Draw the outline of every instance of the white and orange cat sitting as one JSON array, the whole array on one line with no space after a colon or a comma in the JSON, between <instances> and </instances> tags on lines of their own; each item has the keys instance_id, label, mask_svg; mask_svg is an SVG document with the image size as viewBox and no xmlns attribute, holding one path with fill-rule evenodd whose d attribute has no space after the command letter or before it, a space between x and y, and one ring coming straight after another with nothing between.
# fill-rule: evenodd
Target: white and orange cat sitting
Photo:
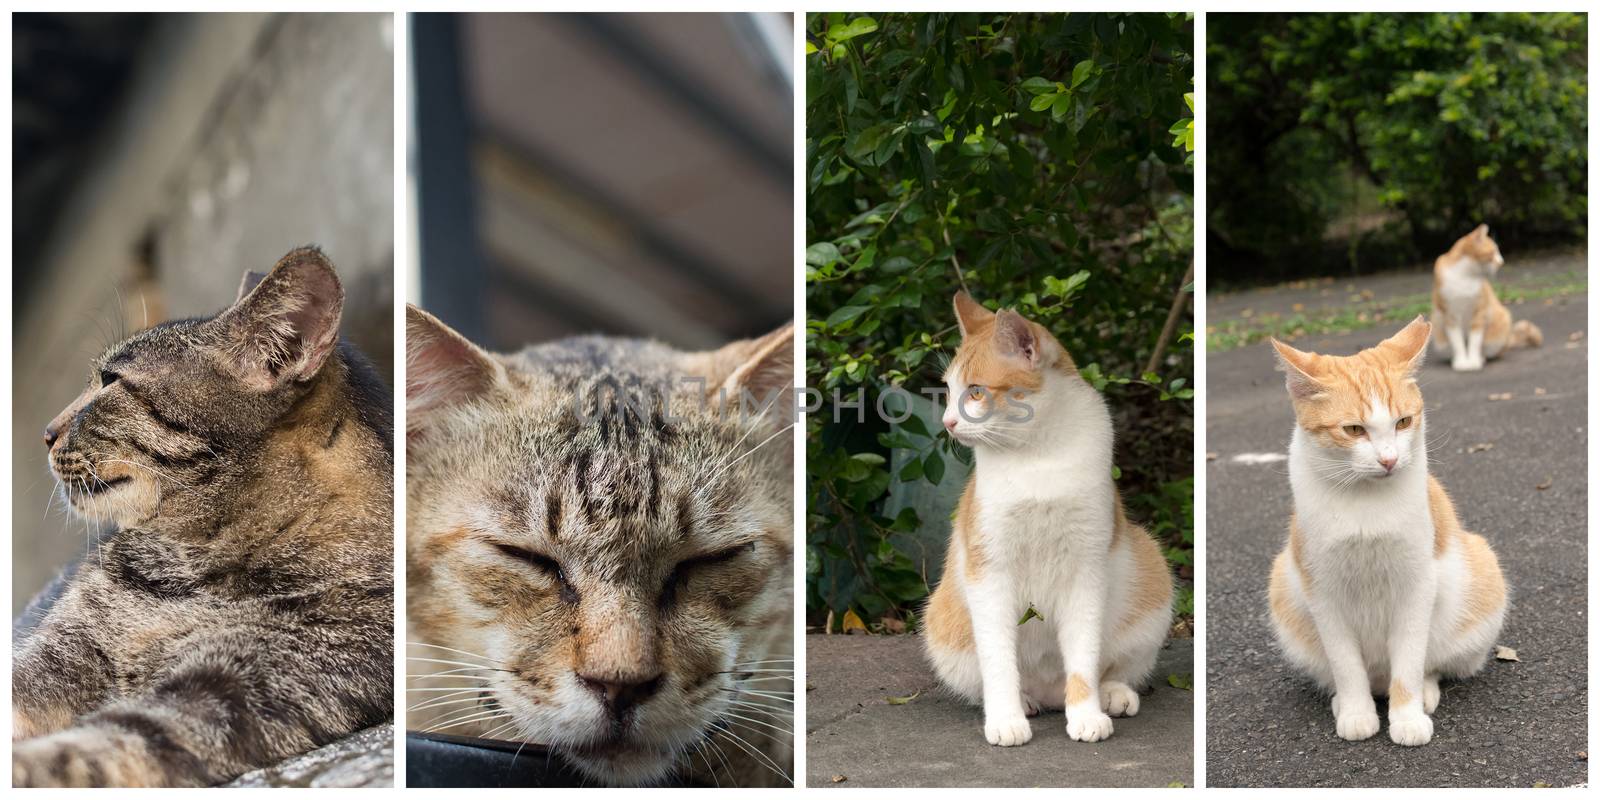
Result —
<instances>
[{"instance_id":1,"label":"white and orange cat sitting","mask_svg":"<svg viewBox=\"0 0 1600 800\"><path fill-rule=\"evenodd\" d=\"M1463 529L1448 494L1429 473L1424 402L1415 376L1424 358L1431 327L1420 317L1379 345L1347 357L1314 354L1271 340L1286 379L1297 422L1290 447L1289 471L1295 504L1287 544L1275 561L1270 577L1269 604L1278 642L1291 663L1331 692L1337 735L1351 741L1370 738L1380 727L1373 694L1387 694L1390 739L1401 745L1428 744L1433 734L1432 714L1440 700L1439 679L1468 677L1482 669L1502 626L1507 607L1507 589L1495 555L1484 538Z\"/></svg>"},{"instance_id":2,"label":"white and orange cat sitting","mask_svg":"<svg viewBox=\"0 0 1600 800\"><path fill-rule=\"evenodd\" d=\"M1137 689L1146 682L1171 623L1172 578L1161 551L1147 533L1127 519L1112 478L1113 425L1104 399L1078 372L1062 345L1043 327L1009 310L991 312L961 292L954 301L963 340L944 376L951 395L943 420L952 437L973 447L976 467L957 508L943 576L926 607L927 651L941 682L967 701L981 702L987 742L1002 746L1022 745L1032 738L1028 717L1043 708L1064 709L1069 738L1093 743L1113 734L1112 716L1133 716L1140 710ZM1018 624L1030 606L1041 618Z\"/></svg>"},{"instance_id":3,"label":"white and orange cat sitting","mask_svg":"<svg viewBox=\"0 0 1600 800\"><path fill-rule=\"evenodd\" d=\"M1542 345L1541 330L1527 319L1513 322L1510 312L1497 297L1490 281L1505 262L1486 225L1479 225L1475 230L1459 239L1448 252L1435 260L1432 301L1433 341L1436 352L1451 357L1452 368L1458 371L1482 370L1486 360L1496 358L1508 349Z\"/></svg>"}]
</instances>

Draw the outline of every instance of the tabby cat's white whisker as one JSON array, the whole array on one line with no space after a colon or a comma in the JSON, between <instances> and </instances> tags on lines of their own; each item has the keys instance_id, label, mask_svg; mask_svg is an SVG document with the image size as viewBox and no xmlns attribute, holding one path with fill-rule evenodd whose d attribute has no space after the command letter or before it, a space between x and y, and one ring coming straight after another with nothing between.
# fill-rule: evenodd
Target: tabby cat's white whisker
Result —
<instances>
[{"instance_id":1,"label":"tabby cat's white whisker","mask_svg":"<svg viewBox=\"0 0 1600 800\"><path fill-rule=\"evenodd\" d=\"M755 758L785 780L792 783L793 779L768 756L729 727L724 727L721 732L728 736L728 740ZM725 725L743 727L739 723L724 720ZM746 729L753 733L760 733L751 729Z\"/></svg>"},{"instance_id":2,"label":"tabby cat's white whisker","mask_svg":"<svg viewBox=\"0 0 1600 800\"><path fill-rule=\"evenodd\" d=\"M498 667L479 665L458 661L416 656L407 656L407 661L418 661L432 663L444 664L493 671L509 672L510 670Z\"/></svg>"},{"instance_id":3,"label":"tabby cat's white whisker","mask_svg":"<svg viewBox=\"0 0 1600 800\"><path fill-rule=\"evenodd\" d=\"M418 641L409 641L405 643L409 646L426 647L450 652L465 656L481 659L494 665L498 665L502 662L484 655L454 648Z\"/></svg>"}]
</instances>

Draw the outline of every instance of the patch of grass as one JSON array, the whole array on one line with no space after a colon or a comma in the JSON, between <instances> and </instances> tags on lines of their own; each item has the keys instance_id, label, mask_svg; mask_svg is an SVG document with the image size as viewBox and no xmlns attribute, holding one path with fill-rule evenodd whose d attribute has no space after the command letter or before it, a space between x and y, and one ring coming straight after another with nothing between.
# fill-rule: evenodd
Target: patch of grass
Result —
<instances>
[{"instance_id":1,"label":"patch of grass","mask_svg":"<svg viewBox=\"0 0 1600 800\"><path fill-rule=\"evenodd\" d=\"M1312 309L1288 314L1272 312L1245 317L1236 317L1208 326L1206 338L1207 352L1222 352L1257 343L1272 337L1287 341L1302 337L1341 334L1389 323L1405 322L1420 314L1426 316L1432 309L1431 293L1418 293ZM1508 305L1584 294L1587 290L1586 275L1573 271L1536 283L1496 287L1501 300Z\"/></svg>"}]
</instances>

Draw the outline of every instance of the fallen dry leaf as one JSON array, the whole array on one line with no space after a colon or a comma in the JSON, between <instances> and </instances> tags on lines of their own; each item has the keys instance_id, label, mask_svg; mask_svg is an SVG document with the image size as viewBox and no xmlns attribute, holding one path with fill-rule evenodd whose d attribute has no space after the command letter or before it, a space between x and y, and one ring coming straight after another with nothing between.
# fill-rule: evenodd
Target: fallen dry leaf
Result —
<instances>
[{"instance_id":1,"label":"fallen dry leaf","mask_svg":"<svg viewBox=\"0 0 1600 800\"><path fill-rule=\"evenodd\" d=\"M1535 387L1534 392L1535 396L1543 396L1547 394L1547 390L1542 387Z\"/></svg>"},{"instance_id":2,"label":"fallen dry leaf","mask_svg":"<svg viewBox=\"0 0 1600 800\"><path fill-rule=\"evenodd\" d=\"M1218 454L1213 451L1208 451L1206 454L1206 460L1209 461L1215 460L1218 458Z\"/></svg>"},{"instance_id":3,"label":"fallen dry leaf","mask_svg":"<svg viewBox=\"0 0 1600 800\"><path fill-rule=\"evenodd\" d=\"M1484 442L1471 445L1466 448L1465 452L1470 454L1482 451L1486 451L1494 448L1494 443Z\"/></svg>"},{"instance_id":4,"label":"fallen dry leaf","mask_svg":"<svg viewBox=\"0 0 1600 800\"><path fill-rule=\"evenodd\" d=\"M869 632L862 620L853 610L847 610L844 615L841 624L841 631L848 634L856 633L865 634Z\"/></svg>"},{"instance_id":5,"label":"fallen dry leaf","mask_svg":"<svg viewBox=\"0 0 1600 800\"><path fill-rule=\"evenodd\" d=\"M890 705L903 705L908 704L920 696L921 692L919 691L908 696L896 697L885 697L885 702Z\"/></svg>"},{"instance_id":6,"label":"fallen dry leaf","mask_svg":"<svg viewBox=\"0 0 1600 800\"><path fill-rule=\"evenodd\" d=\"M1305 308L1304 303L1295 303L1291 305L1294 312L1303 312Z\"/></svg>"},{"instance_id":7,"label":"fallen dry leaf","mask_svg":"<svg viewBox=\"0 0 1600 800\"><path fill-rule=\"evenodd\" d=\"M1574 342L1581 341L1584 337L1584 331L1577 331L1569 335L1568 340Z\"/></svg>"},{"instance_id":8,"label":"fallen dry leaf","mask_svg":"<svg viewBox=\"0 0 1600 800\"><path fill-rule=\"evenodd\" d=\"M830 777L830 781L833 783L839 783L844 782L848 780L846 776L841 774L836 774Z\"/></svg>"},{"instance_id":9,"label":"fallen dry leaf","mask_svg":"<svg viewBox=\"0 0 1600 800\"><path fill-rule=\"evenodd\" d=\"M1496 659L1500 661L1513 662L1521 662L1515 649L1501 645L1496 645L1494 654Z\"/></svg>"},{"instance_id":10,"label":"fallen dry leaf","mask_svg":"<svg viewBox=\"0 0 1600 800\"><path fill-rule=\"evenodd\" d=\"M888 617L884 617L881 621L884 631L893 634L901 634L905 632L907 627L905 621L899 619Z\"/></svg>"},{"instance_id":11,"label":"fallen dry leaf","mask_svg":"<svg viewBox=\"0 0 1600 800\"><path fill-rule=\"evenodd\" d=\"M1549 489L1553 483L1553 476L1547 476L1542 482L1536 485L1536 490L1543 491Z\"/></svg>"},{"instance_id":12,"label":"fallen dry leaf","mask_svg":"<svg viewBox=\"0 0 1600 800\"><path fill-rule=\"evenodd\" d=\"M1488 400L1492 402L1508 400L1512 399L1514 395L1510 392L1504 392L1502 393L1492 393L1488 395Z\"/></svg>"},{"instance_id":13,"label":"fallen dry leaf","mask_svg":"<svg viewBox=\"0 0 1600 800\"><path fill-rule=\"evenodd\" d=\"M830 635L833 633L834 621L834 611L830 609L827 614L825 621L824 630L824 635Z\"/></svg>"}]
</instances>

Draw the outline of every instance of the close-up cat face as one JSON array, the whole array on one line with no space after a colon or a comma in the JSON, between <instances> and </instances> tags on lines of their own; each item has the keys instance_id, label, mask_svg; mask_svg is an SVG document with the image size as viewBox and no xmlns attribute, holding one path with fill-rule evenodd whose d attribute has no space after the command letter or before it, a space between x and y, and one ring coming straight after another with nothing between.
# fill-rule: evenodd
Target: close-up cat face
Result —
<instances>
[{"instance_id":1,"label":"close-up cat face","mask_svg":"<svg viewBox=\"0 0 1600 800\"><path fill-rule=\"evenodd\" d=\"M1026 428L1038 412L1047 369L1064 364L1071 370L1071 362L1061 345L1047 330L1010 310L990 311L962 291L955 296L954 305L963 339L943 375L948 394L942 423L953 438L967 445L981 444L1003 448L1019 443L1026 438Z\"/></svg>"},{"instance_id":2,"label":"close-up cat face","mask_svg":"<svg viewBox=\"0 0 1600 800\"><path fill-rule=\"evenodd\" d=\"M223 451L248 447L304 393L304 382L316 373L335 343L343 294L331 267L319 252L307 249L291 252L264 278L247 279L235 304L214 318L181 320L154 326L110 347L91 362L86 387L45 429L49 466L67 506L80 515L125 526L140 524L161 512L170 493L211 480L223 467Z\"/></svg>"},{"instance_id":3,"label":"close-up cat face","mask_svg":"<svg viewBox=\"0 0 1600 800\"><path fill-rule=\"evenodd\" d=\"M419 334L417 325L439 325L412 312L408 466L409 620L416 634L438 648L420 652L422 659L459 662L450 676L430 683L413 702L412 726L478 717L482 736L551 746L594 780L620 786L665 781L716 728L730 726L747 737L752 726L787 724L769 712L788 687L777 680L790 666L766 651L775 629L789 635L791 552L790 447L784 421L714 414L689 394L638 390L634 407L594 405L592 400L637 377L656 387L684 356L659 345L618 340L579 340L588 351L533 349L520 356L491 356L439 327ZM443 375L471 388L446 399L437 393ZM712 373L706 385L718 388L730 376ZM455 695L430 689L460 685ZM788 334L779 338L787 362Z\"/></svg>"},{"instance_id":4,"label":"close-up cat face","mask_svg":"<svg viewBox=\"0 0 1600 800\"><path fill-rule=\"evenodd\" d=\"M1418 318L1392 337L1374 347L1348 357L1328 356L1298 350L1273 339L1272 343L1284 372L1298 423L1329 463L1326 474L1337 482L1370 479L1382 480L1404 470L1419 457L1425 405L1414 375L1420 367L1432 326Z\"/></svg>"}]
</instances>

